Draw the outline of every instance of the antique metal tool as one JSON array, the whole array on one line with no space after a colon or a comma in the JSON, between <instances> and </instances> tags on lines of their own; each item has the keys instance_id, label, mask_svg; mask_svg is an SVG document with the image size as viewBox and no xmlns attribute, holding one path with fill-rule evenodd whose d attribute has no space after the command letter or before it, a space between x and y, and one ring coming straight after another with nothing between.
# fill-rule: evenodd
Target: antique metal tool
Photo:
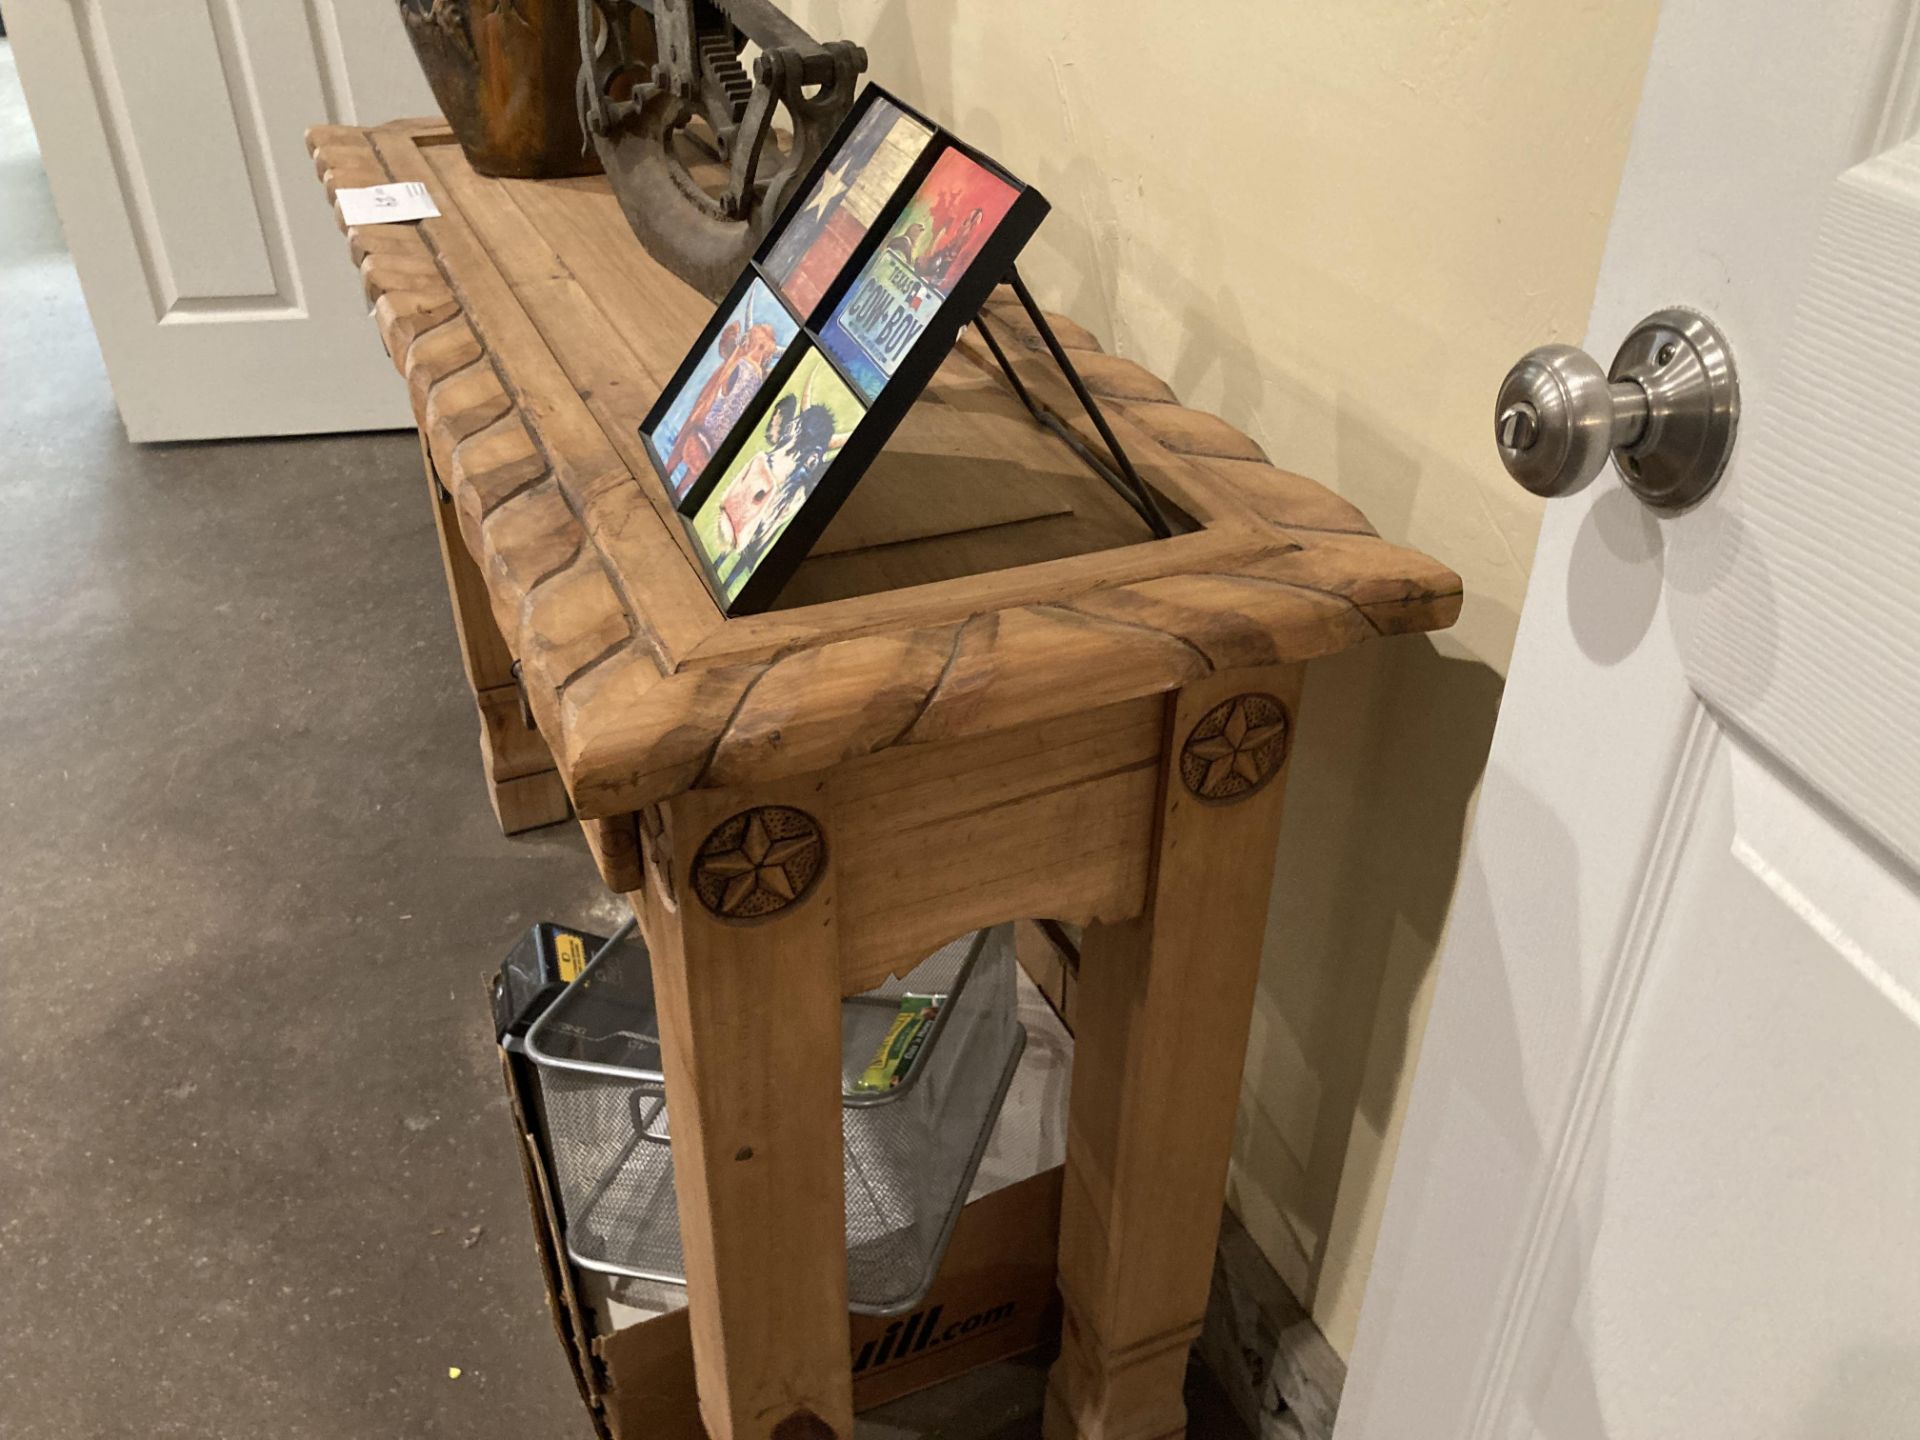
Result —
<instances>
[{"instance_id":1,"label":"antique metal tool","mask_svg":"<svg viewBox=\"0 0 1920 1440\"><path fill-rule=\"evenodd\" d=\"M848 41L817 42L767 0L579 0L582 59L578 95L582 127L595 148L632 228L656 260L718 302L825 146L853 102L856 77L867 67L866 52ZM758 47L750 79L740 56L749 42ZM775 112L784 106L792 129L784 135L775 128Z\"/></svg>"}]
</instances>

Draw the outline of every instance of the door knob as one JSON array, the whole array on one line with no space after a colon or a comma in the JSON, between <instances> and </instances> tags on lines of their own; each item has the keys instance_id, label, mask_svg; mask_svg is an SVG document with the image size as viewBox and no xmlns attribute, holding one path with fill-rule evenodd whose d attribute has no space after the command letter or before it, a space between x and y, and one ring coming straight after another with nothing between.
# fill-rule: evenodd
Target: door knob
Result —
<instances>
[{"instance_id":1,"label":"door knob","mask_svg":"<svg viewBox=\"0 0 1920 1440\"><path fill-rule=\"evenodd\" d=\"M1683 309L1666 309L1648 316L1631 331L1606 372L1584 351L1567 345L1547 345L1529 352L1506 374L1495 405L1496 444L1504 467L1524 488L1546 497L1575 493L1594 480L1610 453L1623 480L1645 503L1662 510L1682 510L1705 496L1719 480L1733 446L1739 412L1737 377L1731 352L1721 332L1705 317Z\"/></svg>"}]
</instances>

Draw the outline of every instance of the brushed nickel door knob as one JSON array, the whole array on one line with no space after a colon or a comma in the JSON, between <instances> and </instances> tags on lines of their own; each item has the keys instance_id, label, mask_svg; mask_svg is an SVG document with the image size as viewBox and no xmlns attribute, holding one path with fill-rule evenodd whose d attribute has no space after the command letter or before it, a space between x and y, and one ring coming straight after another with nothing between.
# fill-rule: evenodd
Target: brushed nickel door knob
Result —
<instances>
[{"instance_id":1,"label":"brushed nickel door knob","mask_svg":"<svg viewBox=\"0 0 1920 1440\"><path fill-rule=\"evenodd\" d=\"M1671 309L1654 312L1632 330L1606 373L1584 350L1553 344L1530 351L1507 373L1495 402L1495 439L1503 466L1524 488L1546 497L1573 494L1592 482L1610 455L1623 480L1644 502L1660 510L1681 510L1704 498L1724 472L1739 420L1737 376L1725 338L1708 319L1689 310Z\"/></svg>"}]
</instances>

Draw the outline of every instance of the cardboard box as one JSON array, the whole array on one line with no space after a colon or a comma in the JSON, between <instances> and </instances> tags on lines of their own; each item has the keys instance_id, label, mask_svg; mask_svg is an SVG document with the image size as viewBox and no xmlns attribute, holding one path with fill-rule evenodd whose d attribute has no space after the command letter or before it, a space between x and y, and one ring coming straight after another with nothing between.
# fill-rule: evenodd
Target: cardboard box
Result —
<instances>
[{"instance_id":1,"label":"cardboard box","mask_svg":"<svg viewBox=\"0 0 1920 1440\"><path fill-rule=\"evenodd\" d=\"M1067 1075L1071 1065L1071 1039L1038 990L1023 980L1021 1009L1030 1039L994 1140L941 1268L924 1302L910 1314L892 1317L850 1316L855 1408L863 1411L978 1367L1058 1340L1056 1276ZM608 1440L705 1440L698 1414L687 1312L678 1289L638 1282L623 1293L646 1291L657 1314L633 1310L613 1294L605 1278L580 1271L565 1253L556 1195L540 1137L538 1073L526 1059L501 1052L551 1314L597 1432Z\"/></svg>"},{"instance_id":2,"label":"cardboard box","mask_svg":"<svg viewBox=\"0 0 1920 1440\"><path fill-rule=\"evenodd\" d=\"M959 1221L949 1253L926 1301L910 1314L893 1318L851 1315L855 1407L862 1411L1006 1356L1022 1353L1058 1338L1059 1315L1055 1281L1058 1211L1063 1171L1058 1167L969 1204ZM701 1440L686 1309L679 1308L592 1341L603 1376L596 1399L604 1432L618 1440Z\"/></svg>"}]
</instances>

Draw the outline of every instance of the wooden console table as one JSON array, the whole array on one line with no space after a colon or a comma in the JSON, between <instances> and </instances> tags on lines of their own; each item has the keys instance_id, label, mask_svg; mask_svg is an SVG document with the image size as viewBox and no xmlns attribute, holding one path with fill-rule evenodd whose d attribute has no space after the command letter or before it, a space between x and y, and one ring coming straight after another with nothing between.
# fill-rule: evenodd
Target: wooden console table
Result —
<instances>
[{"instance_id":1,"label":"wooden console table","mask_svg":"<svg viewBox=\"0 0 1920 1440\"><path fill-rule=\"evenodd\" d=\"M630 898L651 948L662 1014L700 1406L714 1440L852 1437L840 1153L839 1002L962 932L1006 919L1047 915L1085 924L1059 1280L1067 1317L1045 1422L1053 1440L1151 1440L1185 1433L1181 1378L1205 1308L1304 662L1384 635L1446 627L1459 612L1460 585L1444 566L1379 539L1356 510L1309 480L1272 468L1254 444L1060 317L1052 320L1144 477L1201 528L1160 541L1055 438L1031 420L972 335L964 340L771 613L724 621L651 474L635 428L712 308L648 259L601 179L533 183L477 178L437 120L309 134L327 188L423 180L442 218L346 232L388 348L412 391L496 808L507 830L578 814L607 883ZM1005 292L988 309L1032 395L1098 446L1064 382Z\"/></svg>"}]
</instances>

